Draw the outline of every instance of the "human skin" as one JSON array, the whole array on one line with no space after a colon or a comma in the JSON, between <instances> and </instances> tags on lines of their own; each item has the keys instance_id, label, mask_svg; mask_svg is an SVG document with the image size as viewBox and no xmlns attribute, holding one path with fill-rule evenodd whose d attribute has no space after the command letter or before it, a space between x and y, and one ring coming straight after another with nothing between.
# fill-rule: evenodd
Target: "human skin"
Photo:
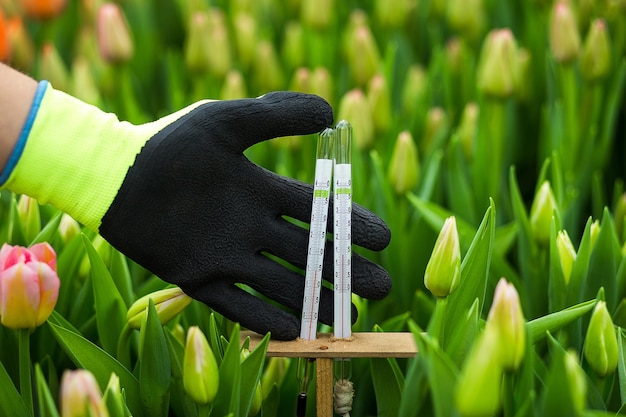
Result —
<instances>
[{"instance_id":1,"label":"human skin","mask_svg":"<svg viewBox=\"0 0 626 417\"><path fill-rule=\"evenodd\" d=\"M4 64L0 63L0 170L4 167L17 141L29 112L37 87L37 82L28 76Z\"/></svg>"}]
</instances>

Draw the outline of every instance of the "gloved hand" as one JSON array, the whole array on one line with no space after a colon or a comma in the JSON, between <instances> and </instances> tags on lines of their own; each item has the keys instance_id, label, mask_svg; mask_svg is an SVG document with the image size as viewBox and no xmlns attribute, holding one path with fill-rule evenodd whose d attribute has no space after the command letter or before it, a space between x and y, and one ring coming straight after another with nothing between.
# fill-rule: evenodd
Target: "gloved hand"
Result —
<instances>
[{"instance_id":1,"label":"gloved hand","mask_svg":"<svg viewBox=\"0 0 626 417\"><path fill-rule=\"evenodd\" d=\"M270 331L275 339L294 339L299 335L300 318L260 298L259 294L289 309L301 311L304 282L303 277L267 257L266 252L304 269L306 260L308 232L282 218L287 216L306 222L311 218L312 186L271 172L254 164L242 154L245 149L258 142L280 136L315 133L332 124L332 109L323 99L312 95L284 92L270 93L260 98L228 101L201 102L151 123L135 126L56 90L43 81L39 86L30 116L9 163L0 177L7 189L35 197L42 203L50 203L97 231L117 249L164 280L179 286L189 295L243 326L261 333ZM380 299L389 292L391 284L387 271L357 254L353 254L353 291L366 298ZM353 209L353 243L372 250L381 250L389 243L390 233L383 220L355 203ZM319 321L332 325L332 290L323 287ZM328 245L324 275L332 279L332 246Z\"/></svg>"}]
</instances>

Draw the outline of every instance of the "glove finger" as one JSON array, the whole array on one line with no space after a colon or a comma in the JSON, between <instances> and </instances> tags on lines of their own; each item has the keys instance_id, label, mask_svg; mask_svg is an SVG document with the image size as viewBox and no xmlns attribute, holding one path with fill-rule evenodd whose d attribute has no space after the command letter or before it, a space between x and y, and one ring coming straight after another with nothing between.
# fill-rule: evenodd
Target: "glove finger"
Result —
<instances>
[{"instance_id":1,"label":"glove finger","mask_svg":"<svg viewBox=\"0 0 626 417\"><path fill-rule=\"evenodd\" d=\"M248 269L249 273L245 273L237 277L237 281L241 283L249 286L263 295L280 304L297 311L302 311L303 305L304 290L305 278L300 274L291 270L271 259L262 255L254 262L254 269ZM333 317L333 309L334 303L332 290L323 286L320 293L319 320L325 324L332 325Z\"/></svg>"},{"instance_id":2,"label":"glove finger","mask_svg":"<svg viewBox=\"0 0 626 417\"><path fill-rule=\"evenodd\" d=\"M249 147L259 142L273 138L291 135L301 135L319 132L332 124L333 118L332 108L324 99L316 95L293 92L272 92L258 98L220 101L207 103L199 107L190 114L193 119L192 124L201 128L203 132L209 133L215 141L220 141L225 148L236 153L241 153Z\"/></svg>"},{"instance_id":3,"label":"glove finger","mask_svg":"<svg viewBox=\"0 0 626 417\"><path fill-rule=\"evenodd\" d=\"M382 219L367 209L356 203L352 203L352 242L356 245L375 251L383 250L388 245L391 238L391 233L388 227ZM281 205L280 210L286 215L306 223L310 222L313 191L312 185L274 174L282 184L281 189L283 194L277 199ZM333 195L331 194L327 227L328 232L332 234L333 228Z\"/></svg>"},{"instance_id":4,"label":"glove finger","mask_svg":"<svg viewBox=\"0 0 626 417\"><path fill-rule=\"evenodd\" d=\"M300 329L300 321L294 315L280 309L224 280L220 280L195 289L190 295L194 298L204 303L230 320L238 322L244 327L261 334L271 332L271 337L278 340L292 340L298 337Z\"/></svg>"},{"instance_id":5,"label":"glove finger","mask_svg":"<svg viewBox=\"0 0 626 417\"><path fill-rule=\"evenodd\" d=\"M269 237L268 242L274 243L273 247L267 248L272 254L302 269L306 268L307 251L309 235L308 231L281 219L277 223L274 230L268 232ZM352 292L366 298L376 300L384 298L391 291L391 278L386 270L357 253L352 253ZM334 271L333 242L327 240L325 249L323 278L332 283Z\"/></svg>"}]
</instances>

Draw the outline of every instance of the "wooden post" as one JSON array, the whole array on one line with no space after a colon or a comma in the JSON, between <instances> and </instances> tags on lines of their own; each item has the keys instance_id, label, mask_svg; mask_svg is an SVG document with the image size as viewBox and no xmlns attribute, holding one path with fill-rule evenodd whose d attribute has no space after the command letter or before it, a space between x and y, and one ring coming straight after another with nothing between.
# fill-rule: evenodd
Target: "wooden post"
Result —
<instances>
[{"instance_id":1,"label":"wooden post","mask_svg":"<svg viewBox=\"0 0 626 417\"><path fill-rule=\"evenodd\" d=\"M333 358L408 358L417 355L417 349L413 335L409 333L400 332L386 333L361 332L353 333L351 339L335 339L332 334L319 333L317 339L310 341L303 340L285 341L270 340L267 351L267 357L273 357L316 358L316 385L317 393L316 404L318 417L333 417ZM254 349L262 339L261 335L251 332L242 332L241 337L242 342L250 338L250 350Z\"/></svg>"}]
</instances>

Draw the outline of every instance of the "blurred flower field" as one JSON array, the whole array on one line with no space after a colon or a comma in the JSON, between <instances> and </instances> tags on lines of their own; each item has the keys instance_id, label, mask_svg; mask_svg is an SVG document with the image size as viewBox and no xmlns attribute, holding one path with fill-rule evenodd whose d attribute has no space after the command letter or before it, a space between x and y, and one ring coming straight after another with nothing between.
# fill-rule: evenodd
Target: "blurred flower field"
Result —
<instances>
[{"instance_id":1,"label":"blurred flower field","mask_svg":"<svg viewBox=\"0 0 626 417\"><path fill-rule=\"evenodd\" d=\"M393 278L392 292L385 300L372 302L352 296L360 314L352 331L412 331L420 352L414 359L353 359L354 416L599 416L626 412L626 104L626 0L229 0L47 0L0 0L0 60L135 124L150 121L204 98L227 99L258 96L275 89L318 93L333 105L336 120L346 119L354 126L353 200L379 214L393 231L390 246L381 253L360 252L384 266ZM5 191L0 196L0 264L0 416L293 416L298 393L295 360L265 357L267 338L252 353L239 345L240 328L128 260L97 235L51 207ZM250 160L279 173L312 183L315 163L315 137L287 137L256 145L246 152ZM5 288L18 291L23 274L10 267L19 262L46 264L42 282L60 280L55 309L45 320L33 304L34 321L16 319ZM315 416L315 402L310 400L306 416Z\"/></svg>"}]
</instances>

